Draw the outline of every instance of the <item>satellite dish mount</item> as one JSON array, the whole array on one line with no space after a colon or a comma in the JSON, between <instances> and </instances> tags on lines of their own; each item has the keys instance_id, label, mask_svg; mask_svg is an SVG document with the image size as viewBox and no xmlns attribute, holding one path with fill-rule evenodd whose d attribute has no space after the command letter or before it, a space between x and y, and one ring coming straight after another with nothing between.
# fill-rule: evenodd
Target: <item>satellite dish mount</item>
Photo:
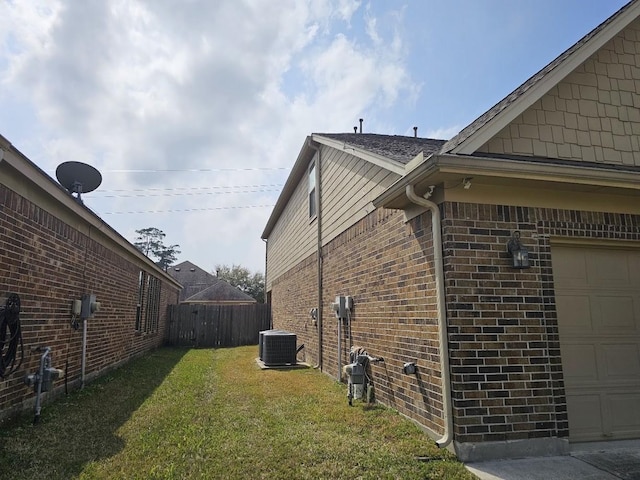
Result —
<instances>
[{"instance_id":1,"label":"satellite dish mount","mask_svg":"<svg viewBox=\"0 0 640 480\"><path fill-rule=\"evenodd\" d=\"M76 194L75 198L77 202L83 204L81 197L82 193L87 193L93 191L98 188L102 181L102 177L99 171L93 167L87 164L79 162L69 161L59 165L56 170L56 176L61 185L71 194Z\"/></svg>"}]
</instances>

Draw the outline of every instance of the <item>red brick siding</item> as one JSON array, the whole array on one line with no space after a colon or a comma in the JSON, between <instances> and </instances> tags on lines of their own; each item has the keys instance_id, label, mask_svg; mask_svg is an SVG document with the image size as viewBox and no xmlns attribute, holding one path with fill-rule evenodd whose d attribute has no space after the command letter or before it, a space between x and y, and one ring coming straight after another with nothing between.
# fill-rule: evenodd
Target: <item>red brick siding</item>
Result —
<instances>
[{"instance_id":1,"label":"red brick siding","mask_svg":"<svg viewBox=\"0 0 640 480\"><path fill-rule=\"evenodd\" d=\"M441 206L449 346L455 438L459 443L569 436L551 262L550 237L640 241L640 216L523 207L446 203ZM331 242L323 251L323 274L324 324L323 371L333 376L337 375L337 323L330 305L336 295L353 295L355 302L352 323L353 343L387 359L384 364L372 367L378 399L436 431L442 431L442 412L430 214L424 214L405 224L401 213L378 209ZM316 257L312 256L275 281L272 293L274 326L298 333L313 348L307 351L315 356L317 332L311 327L307 312L317 304ZM521 230L523 244L530 250L531 269L513 270L506 246L513 230ZM405 361L417 361L419 376L405 376L400 371ZM342 365L346 362L349 340L343 327Z\"/></svg>"},{"instance_id":2,"label":"red brick siding","mask_svg":"<svg viewBox=\"0 0 640 480\"><path fill-rule=\"evenodd\" d=\"M305 346L298 356L299 361L303 361L315 366L318 361L318 337L317 328L313 325L310 310L317 307L317 255L312 255L303 261L273 282L271 293L271 301L273 324L274 328L296 333L298 346L304 344Z\"/></svg>"},{"instance_id":3,"label":"red brick siding","mask_svg":"<svg viewBox=\"0 0 640 480\"><path fill-rule=\"evenodd\" d=\"M432 263L431 229L430 214L423 215L405 224L402 212L376 210L332 241L323 249L323 370L334 377L338 375L337 340L338 324L330 305L336 295L350 295L355 299L352 320L352 343L365 348L372 355L385 357L385 362L371 367L378 400L395 408L433 430L442 431L442 402L434 275ZM272 292L274 326L300 333L304 322L290 323L287 319L306 314L317 302L316 264L315 256L301 266L296 267L275 282ZM414 360L418 366L418 376L402 375L402 364ZM294 304L293 299L282 298L285 283L289 291L303 296L307 304ZM343 325L342 365L348 362L349 337ZM310 295L306 290L311 286Z\"/></svg>"},{"instance_id":4,"label":"red brick siding","mask_svg":"<svg viewBox=\"0 0 640 480\"><path fill-rule=\"evenodd\" d=\"M583 212L552 209L448 203L444 207L443 231L450 351L450 361L456 440L462 442L498 441L546 437L568 437L567 411L563 380L551 260L550 237L571 237L579 239L640 240L640 217L635 215ZM532 268L525 270L513 270L506 246L513 230L521 230L523 244L529 249Z\"/></svg>"},{"instance_id":5,"label":"red brick siding","mask_svg":"<svg viewBox=\"0 0 640 480\"><path fill-rule=\"evenodd\" d=\"M80 297L85 293L95 293L103 308L88 323L86 376L93 376L115 364L121 363L138 354L162 344L165 328L166 306L176 302L177 288L163 281L161 289L159 332L143 335L134 331L138 288L139 267L97 242L95 238L102 234L96 229L89 226L89 235L85 235L2 185L0 186L0 303L4 303L9 293L14 292L20 295L22 303L21 321L25 350L25 361L19 370L0 383L0 418L21 408L22 402L32 400L33 390L23 385L24 374L35 372L39 359L38 354L29 352L31 347L46 345L52 348L53 366L64 369L67 365L68 381L72 384L80 378L82 332L71 329L71 301ZM59 379L56 384L59 389L65 382Z\"/></svg>"}]
</instances>

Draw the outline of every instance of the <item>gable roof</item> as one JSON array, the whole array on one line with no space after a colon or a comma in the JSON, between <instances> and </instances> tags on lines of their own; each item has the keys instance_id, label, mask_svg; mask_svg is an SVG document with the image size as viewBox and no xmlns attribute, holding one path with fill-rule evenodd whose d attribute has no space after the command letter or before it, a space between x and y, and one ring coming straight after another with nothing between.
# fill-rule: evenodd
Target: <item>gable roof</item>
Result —
<instances>
[{"instance_id":1,"label":"gable roof","mask_svg":"<svg viewBox=\"0 0 640 480\"><path fill-rule=\"evenodd\" d=\"M427 156L440 150L445 141L418 137L360 133L324 133L311 135L307 137L268 220L261 237L265 240L269 236L277 221L302 178L307 174L307 168L315 154L317 146L321 144L348 153L401 176L405 174L405 167L418 155L422 152Z\"/></svg>"},{"instance_id":2,"label":"gable roof","mask_svg":"<svg viewBox=\"0 0 640 480\"><path fill-rule=\"evenodd\" d=\"M211 274L189 261L184 261L168 269L168 273L183 286L179 300L181 302L189 302L194 301L205 302L234 302L255 303L255 299L227 282Z\"/></svg>"},{"instance_id":3,"label":"gable roof","mask_svg":"<svg viewBox=\"0 0 640 480\"><path fill-rule=\"evenodd\" d=\"M360 133L323 133L321 134L314 134L314 136L324 137L336 140L352 146L359 147L367 151L395 161L404 165L408 164L414 157L423 151L426 157L429 154L438 152L447 141L427 138L403 136Z\"/></svg>"},{"instance_id":4,"label":"gable roof","mask_svg":"<svg viewBox=\"0 0 640 480\"><path fill-rule=\"evenodd\" d=\"M633 0L590 32L482 115L475 120L454 137L444 144L439 153L472 154L479 148L574 70L579 65L586 60L640 15L640 0Z\"/></svg>"}]
</instances>

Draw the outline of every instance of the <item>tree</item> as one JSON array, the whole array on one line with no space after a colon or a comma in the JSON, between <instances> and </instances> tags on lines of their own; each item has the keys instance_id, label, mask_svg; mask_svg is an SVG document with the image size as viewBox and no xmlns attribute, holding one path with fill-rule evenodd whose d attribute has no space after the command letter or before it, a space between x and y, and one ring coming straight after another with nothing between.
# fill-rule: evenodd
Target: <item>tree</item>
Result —
<instances>
[{"instance_id":1,"label":"tree","mask_svg":"<svg viewBox=\"0 0 640 480\"><path fill-rule=\"evenodd\" d=\"M257 272L252 274L247 268L235 264L230 267L226 265L216 265L216 271L213 273L233 286L238 288L242 291L255 299L260 303L264 303L265 299L265 287L264 274Z\"/></svg>"},{"instance_id":2,"label":"tree","mask_svg":"<svg viewBox=\"0 0 640 480\"><path fill-rule=\"evenodd\" d=\"M173 264L177 259L177 255L182 252L178 249L179 245L175 244L161 249L154 254L158 259L155 263L166 272L169 266Z\"/></svg>"},{"instance_id":3,"label":"tree","mask_svg":"<svg viewBox=\"0 0 640 480\"><path fill-rule=\"evenodd\" d=\"M152 254L159 249L164 247L163 242L165 235L159 228L152 227L136 230L138 236L134 244L139 250L147 256L151 253Z\"/></svg>"},{"instance_id":4,"label":"tree","mask_svg":"<svg viewBox=\"0 0 640 480\"><path fill-rule=\"evenodd\" d=\"M177 260L177 256L180 252L178 244L167 246L164 245L163 241L166 236L162 230L154 227L150 227L136 230L137 237L134 246L148 257L151 255L158 259L154 262L166 272L168 267Z\"/></svg>"}]
</instances>

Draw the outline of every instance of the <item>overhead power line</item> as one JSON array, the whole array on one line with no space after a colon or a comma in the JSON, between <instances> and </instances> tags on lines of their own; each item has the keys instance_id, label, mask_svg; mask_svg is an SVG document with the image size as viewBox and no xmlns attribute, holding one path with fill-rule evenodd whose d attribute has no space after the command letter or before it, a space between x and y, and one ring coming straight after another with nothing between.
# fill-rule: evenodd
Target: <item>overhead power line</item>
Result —
<instances>
[{"instance_id":1,"label":"overhead power line","mask_svg":"<svg viewBox=\"0 0 640 480\"><path fill-rule=\"evenodd\" d=\"M234 206L218 207L204 208L182 209L156 210L134 211L124 211L104 212L103 215L135 214L171 213L196 212L210 211L221 210L242 209L265 208L273 208L275 205L251 205L249 206Z\"/></svg>"},{"instance_id":2,"label":"overhead power line","mask_svg":"<svg viewBox=\"0 0 640 480\"><path fill-rule=\"evenodd\" d=\"M190 192L168 193L156 193L146 194L142 193L130 194L97 195L94 195L93 198L125 198L158 197L181 196L217 195L242 194L251 193L274 192L281 191L278 189L258 189L256 190L223 191L207 192Z\"/></svg>"},{"instance_id":3,"label":"overhead power line","mask_svg":"<svg viewBox=\"0 0 640 480\"><path fill-rule=\"evenodd\" d=\"M289 168L285 167L253 167L251 168L214 168L192 169L124 169L100 170L104 173L164 173L187 172L221 172L254 171L286 170Z\"/></svg>"},{"instance_id":4,"label":"overhead power line","mask_svg":"<svg viewBox=\"0 0 640 480\"><path fill-rule=\"evenodd\" d=\"M174 191L197 190L225 189L248 188L258 188L281 187L285 184L256 184L254 185L219 185L195 187L153 188L147 188L115 189L99 189L95 191L101 193L108 192L131 192L160 191Z\"/></svg>"}]
</instances>

